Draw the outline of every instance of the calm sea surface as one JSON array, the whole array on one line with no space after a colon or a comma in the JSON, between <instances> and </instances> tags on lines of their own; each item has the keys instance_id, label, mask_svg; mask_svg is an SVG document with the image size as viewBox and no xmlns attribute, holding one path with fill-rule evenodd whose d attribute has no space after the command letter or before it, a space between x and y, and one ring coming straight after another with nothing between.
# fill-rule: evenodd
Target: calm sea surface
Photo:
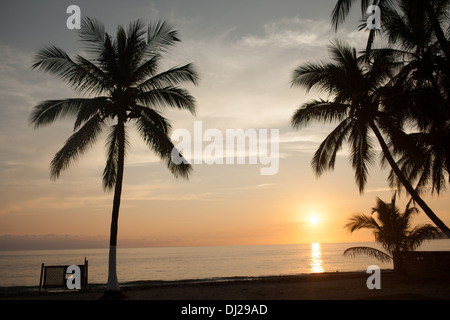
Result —
<instances>
[{"instance_id":1,"label":"calm sea surface","mask_svg":"<svg viewBox=\"0 0 450 320\"><path fill-rule=\"evenodd\" d=\"M347 248L354 246L369 246L379 248L375 242L365 242L363 243L321 243L286 245L232 246L206 247L137 248L119 248L117 260L118 277L120 283L144 280L160 280L164 281L202 279L220 279L232 277L255 277L259 276L304 274L320 272L351 271L361 271L374 264L383 269L392 269L392 264L382 263L375 259L363 256L355 258L343 257L342 253ZM83 264L85 256L89 264L89 284L105 284L107 280L108 258L108 249L81 249L79 250L45 250L23 251L0 251L0 286L39 286L41 264L50 265L62 265ZM450 250L450 239L428 241L419 250L437 251Z\"/></svg>"}]
</instances>

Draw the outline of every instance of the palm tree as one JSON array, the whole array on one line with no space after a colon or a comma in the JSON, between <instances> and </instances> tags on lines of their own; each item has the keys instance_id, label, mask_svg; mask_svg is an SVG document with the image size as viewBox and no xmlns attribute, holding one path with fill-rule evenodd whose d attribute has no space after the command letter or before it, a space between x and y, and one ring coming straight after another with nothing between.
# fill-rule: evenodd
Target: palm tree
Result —
<instances>
[{"instance_id":1,"label":"palm tree","mask_svg":"<svg viewBox=\"0 0 450 320\"><path fill-rule=\"evenodd\" d=\"M33 67L44 71L61 79L77 91L90 96L85 98L50 100L39 103L32 111L30 123L36 128L50 124L59 119L69 116L75 117L74 133L52 160L50 170L52 179L57 179L63 170L94 144L102 132L108 129L107 142L107 158L103 176L103 186L106 191L114 189L114 195L111 225L109 263L107 293L120 293L116 269L116 253L119 209L120 205L126 152L128 146L127 131L132 124L145 142L167 165L175 177L188 178L192 166L184 161L179 166L172 163L171 154L174 147L169 137L171 128L170 122L160 114L165 106L187 110L195 115L195 99L179 85L186 82L197 83L198 77L192 64L172 68L159 73L158 67L164 52L179 41L178 32L165 22L160 22L147 25L138 20L130 24L127 30L119 25L115 39L106 32L103 24L94 19L88 18L83 20L79 35L87 51L91 56L90 60L79 55L72 59L64 50L52 45L40 50L36 55Z\"/></svg>"},{"instance_id":2,"label":"palm tree","mask_svg":"<svg viewBox=\"0 0 450 320\"><path fill-rule=\"evenodd\" d=\"M402 144L396 151L401 157L397 164L410 182L416 184L416 190L420 193L425 192L427 187L431 185L431 192L439 193L446 189L446 185L449 180L450 165L449 124L450 115L449 111L450 83L447 60L439 52L439 45L433 37L433 28L424 18L423 14L417 14L417 5L403 3L400 11L393 11L385 14L385 26L390 45L398 47L400 49L380 49L372 50L371 54L378 54L388 51L398 56L398 60L404 61L404 64L396 77L396 84L392 88L391 99L385 99L385 104L392 111L397 110L397 114L404 116L408 122L415 125L416 131L408 135L413 145ZM396 186L400 192L403 185L392 171L389 179L392 187ZM412 145L415 151L410 150Z\"/></svg>"},{"instance_id":3,"label":"palm tree","mask_svg":"<svg viewBox=\"0 0 450 320\"><path fill-rule=\"evenodd\" d=\"M352 247L345 250L344 255L353 257L360 254L369 255L383 262L394 262L394 269L402 271L401 261L395 253L405 251L412 251L416 249L425 241L433 237L439 230L435 227L428 224L416 226L411 230L411 217L419 211L415 208L408 205L402 214L396 206L396 197L394 193L391 203L386 203L377 197L377 204L372 210L371 215L358 214L353 216L345 226L351 233L361 229L368 229L373 231L375 239L387 252L382 251L371 247Z\"/></svg>"},{"instance_id":4,"label":"palm tree","mask_svg":"<svg viewBox=\"0 0 450 320\"><path fill-rule=\"evenodd\" d=\"M392 55L375 55L369 62L366 55L358 56L355 49L336 41L329 47L333 63L307 63L296 68L293 75L292 86L304 86L308 92L315 88L332 96L332 100L315 99L305 104L294 113L291 121L294 128L308 125L313 120L328 122L340 122L337 126L320 145L312 160L312 165L315 172L319 177L325 171L334 168L337 153L346 140L350 143L351 152L350 156L355 174L355 179L362 194L366 183L369 167L374 162L375 152L370 134L372 130L381 147L384 156L398 178L415 201L438 227L450 237L450 230L435 214L428 206L413 187L398 166L388 146L390 142L410 144L408 137L402 130L403 124L395 114L385 107L383 98L387 93L396 72L394 67L402 64L396 62ZM388 140L386 142L383 133Z\"/></svg>"},{"instance_id":5,"label":"palm tree","mask_svg":"<svg viewBox=\"0 0 450 320\"><path fill-rule=\"evenodd\" d=\"M388 21L394 12L402 11L408 14L412 14L411 18L416 19L416 26L422 25L412 31L421 33L421 28L425 28L425 25L429 25L440 46L440 49L444 54L447 60L450 61L450 45L448 39L448 32L447 36L443 30L445 21L449 19L448 11L450 7L450 0L360 0L361 10L362 16L366 15L366 11L370 4L379 5L381 12L382 30L371 30L368 38L367 49L371 48L376 35L385 32L389 33L397 31L393 28L389 28ZM354 0L337 0L336 4L333 10L331 20L335 30L344 22L352 7ZM359 29L365 28L365 24L362 24Z\"/></svg>"}]
</instances>

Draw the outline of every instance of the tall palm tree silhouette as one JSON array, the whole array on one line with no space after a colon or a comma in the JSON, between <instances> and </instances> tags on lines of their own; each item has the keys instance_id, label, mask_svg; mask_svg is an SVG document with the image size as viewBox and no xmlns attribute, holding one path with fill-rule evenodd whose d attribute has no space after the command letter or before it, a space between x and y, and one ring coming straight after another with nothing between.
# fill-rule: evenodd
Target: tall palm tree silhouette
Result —
<instances>
[{"instance_id":1,"label":"tall palm tree silhouette","mask_svg":"<svg viewBox=\"0 0 450 320\"><path fill-rule=\"evenodd\" d=\"M358 56L356 50L336 40L329 48L333 63L305 63L294 70L292 85L305 87L308 92L314 88L321 92L327 93L332 96L331 100L316 99L306 103L295 112L291 121L294 128L298 128L309 125L311 121L334 122L340 122L337 126L320 145L312 160L312 166L318 177L327 170L334 169L337 152L341 149L344 142L348 141L350 145L350 156L355 175L355 179L362 194L366 183L369 167L374 162L375 152L370 134L372 130L382 150L383 155L395 174L414 200L424 211L431 220L450 237L450 230L436 215L415 190L395 161L388 145L389 141L396 144L409 143L408 136L402 131L402 123L385 107L383 98L386 93L389 82L394 78L396 61L392 55L376 55L368 61L367 55Z\"/></svg>"},{"instance_id":2,"label":"tall palm tree silhouette","mask_svg":"<svg viewBox=\"0 0 450 320\"><path fill-rule=\"evenodd\" d=\"M370 4L377 4L381 10L382 28L378 30L371 30L368 38L367 49L371 50L374 39L377 34L384 35L392 47L397 49L388 49L398 54L398 60L406 62L397 76L396 99L392 107L402 111L403 115L408 115L406 120L416 124L417 132L410 134L410 139L416 152L412 152L406 143L397 150L401 155L398 165L411 183L415 182L417 191L422 192L431 186L431 193L438 193L445 189L450 177L450 147L448 138L450 134L449 118L450 92L450 46L448 29L450 4L450 0L360 0L362 15ZM355 1L351 0L337 0L332 15L332 23L336 29L344 22ZM400 191L403 185L396 173L392 171L389 179L392 186L397 186ZM387 51L385 49L374 51Z\"/></svg>"},{"instance_id":3,"label":"tall palm tree silhouette","mask_svg":"<svg viewBox=\"0 0 450 320\"><path fill-rule=\"evenodd\" d=\"M417 11L421 8L415 3L403 3L400 10L385 13L385 26L387 39L393 48L372 50L372 54L388 53L398 55L398 60L405 61L396 77L396 84L392 91L393 100L388 101L391 110L400 110L399 115L404 116L405 120L414 125L414 130L409 135L412 145L417 151L412 153L406 144L396 151L402 156L397 163L410 182L416 184L416 190L420 193L430 190L439 194L445 188L449 180L450 164L450 146L449 142L450 128L449 124L450 114L450 83L449 62L440 51L440 47L433 35L433 28L423 15L423 9L418 15ZM393 172L390 177L391 186L396 186L401 190L402 186L401 182Z\"/></svg>"},{"instance_id":4,"label":"tall palm tree silhouette","mask_svg":"<svg viewBox=\"0 0 450 320\"><path fill-rule=\"evenodd\" d=\"M401 262L395 252L411 251L416 249L425 241L431 238L439 229L429 224L419 225L411 229L411 217L419 211L415 208L408 205L402 214L396 205L396 196L394 195L390 203L386 203L377 197L377 204L372 210L371 215L358 214L353 216L345 226L351 233L361 229L367 229L372 230L376 241L382 245L386 252L370 247L352 247L345 250L343 255L350 256L355 256L361 254L369 255L383 262L394 262L394 269L401 271L402 267Z\"/></svg>"},{"instance_id":5,"label":"tall palm tree silhouette","mask_svg":"<svg viewBox=\"0 0 450 320\"><path fill-rule=\"evenodd\" d=\"M140 20L130 23L127 30L119 25L115 39L106 32L103 24L92 18L84 18L79 34L87 52L91 55L90 59L78 55L73 59L63 50L53 45L48 46L37 53L32 67L42 70L61 79L78 92L92 96L87 98L64 99L44 101L35 106L32 112L30 122L36 128L50 124L59 119L71 116L75 118L74 131L60 151L56 153L50 168L52 178L57 180L63 170L94 144L101 133L108 129L107 144L107 159L103 174L103 185L105 190L114 190L114 196L111 222L108 279L106 293L121 293L116 270L116 253L119 209L120 205L126 152L128 144L127 131L132 124L147 145L165 162L175 177L187 178L192 168L190 164L183 162L178 166L173 163L171 157L174 147L169 136L171 126L168 120L162 116L161 112L166 106L187 110L195 115L195 99L180 84L188 82L197 84L198 76L191 63L186 65L159 72L159 65L164 52L179 41L178 32L165 22L159 22L147 25Z\"/></svg>"}]
</instances>

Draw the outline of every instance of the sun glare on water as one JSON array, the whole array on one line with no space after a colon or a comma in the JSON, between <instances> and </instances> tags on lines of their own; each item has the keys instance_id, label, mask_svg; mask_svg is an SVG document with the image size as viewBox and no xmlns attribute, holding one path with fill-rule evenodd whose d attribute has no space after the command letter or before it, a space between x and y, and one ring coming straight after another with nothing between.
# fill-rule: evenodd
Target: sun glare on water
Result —
<instances>
[{"instance_id":1,"label":"sun glare on water","mask_svg":"<svg viewBox=\"0 0 450 320\"><path fill-rule=\"evenodd\" d=\"M311 244L311 260L310 264L311 268L311 273L321 273L325 271L323 265L322 256L322 252L320 243L316 242L315 242Z\"/></svg>"}]
</instances>

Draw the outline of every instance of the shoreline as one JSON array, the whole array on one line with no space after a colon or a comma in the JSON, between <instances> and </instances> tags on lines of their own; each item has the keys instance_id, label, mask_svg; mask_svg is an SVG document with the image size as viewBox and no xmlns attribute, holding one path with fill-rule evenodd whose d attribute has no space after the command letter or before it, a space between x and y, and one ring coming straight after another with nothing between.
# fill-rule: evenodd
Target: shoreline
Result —
<instances>
[{"instance_id":1,"label":"shoreline","mask_svg":"<svg viewBox=\"0 0 450 320\"><path fill-rule=\"evenodd\" d=\"M308 279L317 277L319 278L328 277L339 274L343 276L355 276L365 274L365 270L356 270L354 271L338 271L332 272L332 271L312 273L284 274L278 275L243 276L216 277L168 280L135 280L123 282L119 282L121 289L130 288L138 288L158 286L184 285L199 284L206 283L208 284L219 283L265 281L271 281L293 279L308 281ZM0 286L0 294L7 291L16 292L22 291L27 292L39 291L39 285L6 285L4 286ZM104 289L106 287L106 283L89 283L87 291ZM68 292L71 290L58 289L52 290L51 288L48 292ZM382 273L392 273L394 269L382 269Z\"/></svg>"},{"instance_id":2,"label":"shoreline","mask_svg":"<svg viewBox=\"0 0 450 320\"><path fill-rule=\"evenodd\" d=\"M236 277L216 279L200 279L169 281L134 281L121 284L121 289L127 300L368 300L372 299L391 300L450 300L450 276L444 275L429 277L423 277L401 276L391 270L381 270L381 289L368 290L366 282L370 274L357 271L351 272L331 272L294 275L267 276L261 277ZM70 291L57 291L39 292L37 287L0 287L0 300L99 300L104 293L105 285L99 284L90 284L87 290L74 292Z\"/></svg>"}]
</instances>

